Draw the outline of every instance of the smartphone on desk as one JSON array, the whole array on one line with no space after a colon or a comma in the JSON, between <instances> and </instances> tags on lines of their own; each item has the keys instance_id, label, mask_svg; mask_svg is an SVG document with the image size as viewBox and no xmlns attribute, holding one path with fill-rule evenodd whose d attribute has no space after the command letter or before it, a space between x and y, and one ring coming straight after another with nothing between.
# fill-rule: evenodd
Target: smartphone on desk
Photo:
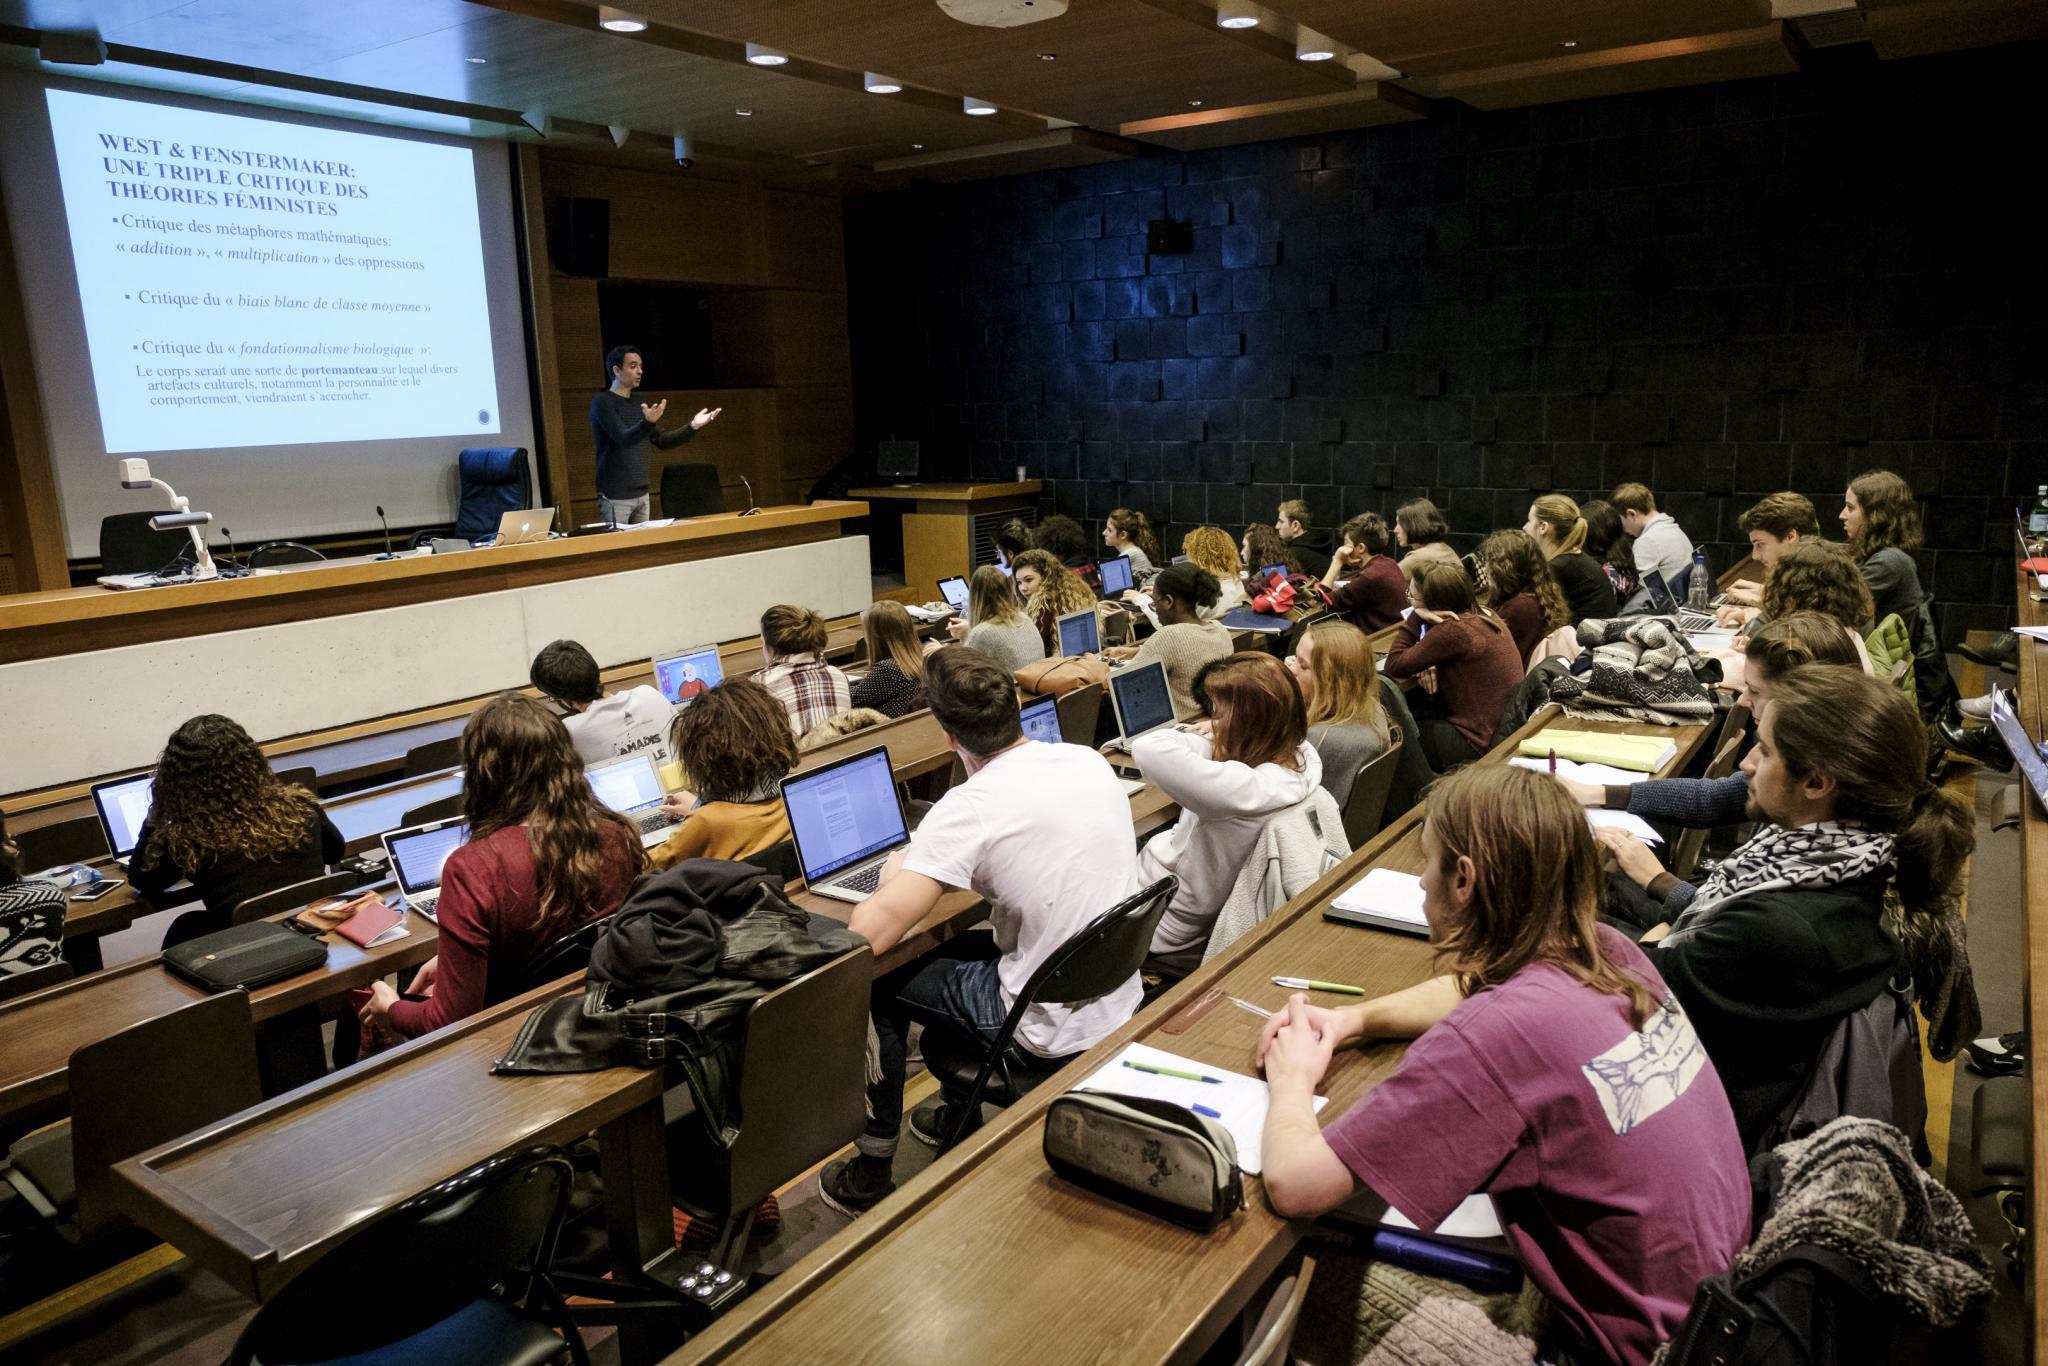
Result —
<instances>
[{"instance_id":1,"label":"smartphone on desk","mask_svg":"<svg viewBox=\"0 0 2048 1366\"><path fill-rule=\"evenodd\" d=\"M116 878L104 878L98 881L75 888L70 892L70 899L77 901L95 901L108 895L126 884L124 879Z\"/></svg>"}]
</instances>

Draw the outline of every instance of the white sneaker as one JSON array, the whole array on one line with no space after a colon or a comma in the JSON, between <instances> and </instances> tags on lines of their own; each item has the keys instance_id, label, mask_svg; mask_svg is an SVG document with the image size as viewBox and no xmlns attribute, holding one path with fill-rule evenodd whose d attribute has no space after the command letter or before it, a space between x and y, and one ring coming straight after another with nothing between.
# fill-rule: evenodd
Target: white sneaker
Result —
<instances>
[{"instance_id":1,"label":"white sneaker","mask_svg":"<svg viewBox=\"0 0 2048 1366\"><path fill-rule=\"evenodd\" d=\"M1988 722L1991 718L1992 693L1980 697L1964 699L1959 702L1958 709L1963 717L1980 722Z\"/></svg>"}]
</instances>

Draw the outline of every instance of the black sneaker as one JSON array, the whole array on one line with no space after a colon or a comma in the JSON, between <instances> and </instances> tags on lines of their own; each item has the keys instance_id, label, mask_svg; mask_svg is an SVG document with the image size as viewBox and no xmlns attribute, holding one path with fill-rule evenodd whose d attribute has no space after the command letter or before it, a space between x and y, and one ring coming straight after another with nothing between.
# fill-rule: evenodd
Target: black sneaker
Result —
<instances>
[{"instance_id":1,"label":"black sneaker","mask_svg":"<svg viewBox=\"0 0 2048 1366\"><path fill-rule=\"evenodd\" d=\"M2017 668L2018 648L2017 634L2011 631L1995 633L1984 646L1979 647L1966 642L1957 647L1958 653L1983 666L2011 671Z\"/></svg>"},{"instance_id":2,"label":"black sneaker","mask_svg":"<svg viewBox=\"0 0 2048 1366\"><path fill-rule=\"evenodd\" d=\"M891 1159L857 1155L825 1169L820 1181L820 1197L826 1205L850 1217L857 1217L865 1213L894 1191Z\"/></svg>"},{"instance_id":3,"label":"black sneaker","mask_svg":"<svg viewBox=\"0 0 2048 1366\"><path fill-rule=\"evenodd\" d=\"M2002 738L1993 727L1986 726L1964 729L1943 720L1934 727L1939 744L1948 750L1962 755L2001 773L2011 771L2014 761Z\"/></svg>"},{"instance_id":4,"label":"black sneaker","mask_svg":"<svg viewBox=\"0 0 2048 1366\"><path fill-rule=\"evenodd\" d=\"M1986 1076L1999 1076L2016 1074L2024 1068L2026 1043L2024 1035L2018 1031L1976 1039L1966 1047L1967 1062L1971 1070Z\"/></svg>"},{"instance_id":5,"label":"black sneaker","mask_svg":"<svg viewBox=\"0 0 2048 1366\"><path fill-rule=\"evenodd\" d=\"M936 1097L916 1107L908 1117L908 1126L912 1135L918 1140L935 1149L943 1148L951 1138L959 1122L963 1108L947 1102L941 1097ZM961 1136L971 1133L979 1126L978 1119L971 1121Z\"/></svg>"}]
</instances>

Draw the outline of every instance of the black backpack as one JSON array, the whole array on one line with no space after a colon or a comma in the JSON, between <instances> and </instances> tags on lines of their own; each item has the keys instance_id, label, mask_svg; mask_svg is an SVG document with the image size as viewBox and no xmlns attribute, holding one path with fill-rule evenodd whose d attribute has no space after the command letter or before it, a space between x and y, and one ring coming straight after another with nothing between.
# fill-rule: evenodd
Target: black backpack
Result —
<instances>
[{"instance_id":1,"label":"black backpack","mask_svg":"<svg viewBox=\"0 0 2048 1366\"><path fill-rule=\"evenodd\" d=\"M1833 1250L1803 1244L1748 1277L1737 1279L1731 1273L1708 1278L1697 1290L1688 1316L1658 1366L1913 1366L1934 1361L1939 1334L1900 1315L1858 1267Z\"/></svg>"}]
</instances>

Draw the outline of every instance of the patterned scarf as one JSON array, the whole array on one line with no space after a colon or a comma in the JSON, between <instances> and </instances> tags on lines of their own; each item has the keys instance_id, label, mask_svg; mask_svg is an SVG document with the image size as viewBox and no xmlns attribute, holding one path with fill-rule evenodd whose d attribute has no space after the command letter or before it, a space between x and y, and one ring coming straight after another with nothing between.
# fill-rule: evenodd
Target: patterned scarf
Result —
<instances>
[{"instance_id":1,"label":"patterned scarf","mask_svg":"<svg viewBox=\"0 0 2048 1366\"><path fill-rule=\"evenodd\" d=\"M1701 924L1726 902L1761 891L1834 886L1877 872L1892 863L1895 837L1832 820L1790 829L1769 824L1731 854L1700 884L1695 898L1674 923L1667 945Z\"/></svg>"}]
</instances>

